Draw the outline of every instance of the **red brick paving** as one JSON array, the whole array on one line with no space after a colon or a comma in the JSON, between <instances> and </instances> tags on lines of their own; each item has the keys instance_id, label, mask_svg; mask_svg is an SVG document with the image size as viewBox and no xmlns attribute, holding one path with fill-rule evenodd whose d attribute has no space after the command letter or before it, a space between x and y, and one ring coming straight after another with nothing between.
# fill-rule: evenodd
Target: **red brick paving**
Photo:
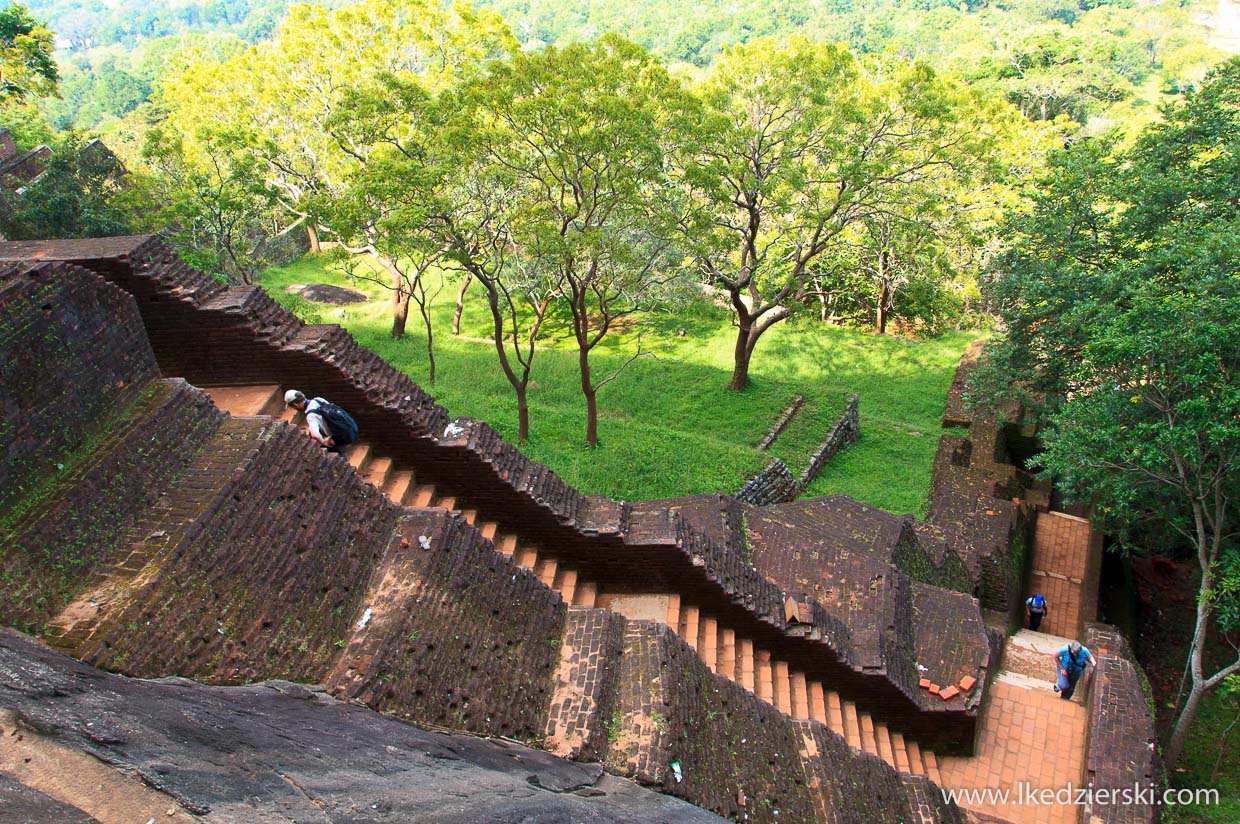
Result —
<instances>
[{"instance_id":1,"label":"red brick paving","mask_svg":"<svg viewBox=\"0 0 1240 824\"><path fill-rule=\"evenodd\" d=\"M1030 688L1006 682L1000 678L993 682L981 725L976 754L972 757L939 757L939 768L943 786L954 790L981 789L1008 790L1014 797L1021 782L1035 790L1079 787L1082 781L1086 740L1087 712L1083 705L1062 700L1048 689ZM1076 824L1080 809L1071 805L1016 804L1013 797L1008 804L961 803L961 807L995 816L1016 824Z\"/></svg>"},{"instance_id":2,"label":"red brick paving","mask_svg":"<svg viewBox=\"0 0 1240 824\"><path fill-rule=\"evenodd\" d=\"M1044 512L1037 515L1029 591L1025 597L1039 592L1046 598L1049 608L1039 631L1070 638L1079 638L1084 622L1095 620L1097 607L1097 582L1101 561L1101 535L1093 531L1087 520L1057 512Z\"/></svg>"}]
</instances>

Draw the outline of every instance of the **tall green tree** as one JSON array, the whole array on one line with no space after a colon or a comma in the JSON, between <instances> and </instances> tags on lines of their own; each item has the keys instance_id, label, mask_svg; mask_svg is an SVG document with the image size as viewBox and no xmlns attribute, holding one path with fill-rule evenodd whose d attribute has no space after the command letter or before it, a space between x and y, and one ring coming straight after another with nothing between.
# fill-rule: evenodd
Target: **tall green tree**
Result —
<instances>
[{"instance_id":1,"label":"tall green tree","mask_svg":"<svg viewBox=\"0 0 1240 824\"><path fill-rule=\"evenodd\" d=\"M918 62L859 61L844 47L794 39L784 46L763 40L727 51L699 90L708 109L694 153L683 160L681 178L696 196L697 207L682 226L704 279L727 292L737 326L731 389L742 390L748 385L750 364L762 335L822 292L826 260L848 228L895 213L913 214L945 207L951 191L940 183L947 178L980 181L1006 127L998 126L1009 114Z\"/></svg>"},{"instance_id":2,"label":"tall green tree","mask_svg":"<svg viewBox=\"0 0 1240 824\"><path fill-rule=\"evenodd\" d=\"M0 10L0 102L20 101L30 96L55 94L60 72L53 56L54 36L43 24L33 18L27 7L20 3L11 3Z\"/></svg>"},{"instance_id":3,"label":"tall green tree","mask_svg":"<svg viewBox=\"0 0 1240 824\"><path fill-rule=\"evenodd\" d=\"M227 61L207 61L190 67L178 80L165 82L160 102L169 109L168 125L180 129L189 164L205 164L205 158L196 141L204 128L234 130L264 170L263 176L291 220L305 220L316 234L371 256L381 268L391 273L394 315L393 335L403 336L409 296L405 275L371 232L379 223L354 210L368 200L351 196L348 177L366 160L372 144L342 142L340 123L358 89L374 84L383 76L415 79L431 92L450 86L487 59L505 54L515 44L501 20L493 14L477 13L462 4L445 10L424 0L365 1L334 10L308 5L295 6L273 39ZM410 127L409 119L394 122L396 128ZM342 213L337 208L345 202L351 207Z\"/></svg>"},{"instance_id":4,"label":"tall green tree","mask_svg":"<svg viewBox=\"0 0 1240 824\"><path fill-rule=\"evenodd\" d=\"M591 353L606 337L618 319L639 309L658 286L676 273L670 269L675 192L669 181L667 138L690 104L682 89L646 51L613 35L590 43L515 55L507 61L496 62L468 89L472 118L468 133L480 161L508 171L517 200L511 229L522 258L562 284L577 348L581 390L586 402L586 442L598 444L597 392L618 373L614 370L601 377L592 370Z\"/></svg>"},{"instance_id":5,"label":"tall green tree","mask_svg":"<svg viewBox=\"0 0 1240 824\"><path fill-rule=\"evenodd\" d=\"M1200 579L1194 634L1188 653L1188 689L1164 754L1170 769L1177 765L1203 697L1240 668L1240 655L1211 673L1206 668L1207 638L1240 628L1240 298L1240 58L1217 67L1198 92L1165 111L1163 122L1147 128L1131 149L1117 152L1105 141L1087 141L1057 155L1031 214L1013 222L1014 244L999 260L991 293L1007 330L990 348L989 390L1013 382L1024 391L1045 392L1050 398L1040 463L1074 499L1092 503L1098 525L1122 538L1153 529L1182 541L1199 565Z\"/></svg>"}]
</instances>

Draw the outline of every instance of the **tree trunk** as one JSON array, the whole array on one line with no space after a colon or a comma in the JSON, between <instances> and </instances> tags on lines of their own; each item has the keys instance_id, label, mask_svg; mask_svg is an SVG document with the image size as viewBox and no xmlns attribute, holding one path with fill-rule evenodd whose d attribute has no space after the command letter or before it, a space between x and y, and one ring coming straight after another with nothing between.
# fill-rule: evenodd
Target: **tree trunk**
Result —
<instances>
[{"instance_id":1,"label":"tree trunk","mask_svg":"<svg viewBox=\"0 0 1240 824\"><path fill-rule=\"evenodd\" d=\"M752 351L749 339L753 323L750 318L740 318L734 353L734 369L729 387L732 391L743 391L749 384L749 368Z\"/></svg>"},{"instance_id":2,"label":"tree trunk","mask_svg":"<svg viewBox=\"0 0 1240 824\"><path fill-rule=\"evenodd\" d=\"M588 351L584 347L579 349L579 369L581 381L581 387L586 399L587 410L586 440L589 445L598 446L597 421L597 405L596 390L591 381L589 358Z\"/></svg>"},{"instance_id":3,"label":"tree trunk","mask_svg":"<svg viewBox=\"0 0 1240 824\"><path fill-rule=\"evenodd\" d=\"M888 316L886 308L889 297L889 289L885 283L880 286L880 289L877 303L875 331L880 335L884 335L886 331L886 327L888 320Z\"/></svg>"},{"instance_id":4,"label":"tree trunk","mask_svg":"<svg viewBox=\"0 0 1240 824\"><path fill-rule=\"evenodd\" d=\"M321 247L319 237L315 226L308 222L307 223L306 228L310 246L309 251L313 253L317 253L321 251Z\"/></svg>"},{"instance_id":5,"label":"tree trunk","mask_svg":"<svg viewBox=\"0 0 1240 824\"><path fill-rule=\"evenodd\" d=\"M1164 758L1165 769L1168 774L1172 773L1184 750L1189 732L1206 691L1204 685L1195 678L1190 693L1184 707L1176 721Z\"/></svg>"},{"instance_id":6,"label":"tree trunk","mask_svg":"<svg viewBox=\"0 0 1240 824\"><path fill-rule=\"evenodd\" d=\"M519 444L525 443L529 435L529 409L527 401L527 393L525 384L514 386L517 395L518 415L519 424L518 439Z\"/></svg>"},{"instance_id":7,"label":"tree trunk","mask_svg":"<svg viewBox=\"0 0 1240 824\"><path fill-rule=\"evenodd\" d=\"M457 294L454 315L452 325L452 336L459 336L460 332L460 324L463 311L464 298L466 293L472 282L473 277L472 274L467 274Z\"/></svg>"},{"instance_id":8,"label":"tree trunk","mask_svg":"<svg viewBox=\"0 0 1240 824\"><path fill-rule=\"evenodd\" d=\"M393 290L392 298L393 320L391 336L396 339L401 339L405 336L409 307L409 295L399 286Z\"/></svg>"},{"instance_id":9,"label":"tree trunk","mask_svg":"<svg viewBox=\"0 0 1240 824\"><path fill-rule=\"evenodd\" d=\"M426 332L426 345L428 360L428 384L434 387L436 375L436 364L433 345L433 328L424 290L419 300L420 313L423 319Z\"/></svg>"}]
</instances>

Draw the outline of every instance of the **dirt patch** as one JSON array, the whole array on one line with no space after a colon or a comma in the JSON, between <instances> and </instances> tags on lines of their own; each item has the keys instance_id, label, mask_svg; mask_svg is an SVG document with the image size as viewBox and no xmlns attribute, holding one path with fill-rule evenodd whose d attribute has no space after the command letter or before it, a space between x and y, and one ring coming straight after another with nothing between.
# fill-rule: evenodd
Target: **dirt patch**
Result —
<instances>
[{"instance_id":1,"label":"dirt patch","mask_svg":"<svg viewBox=\"0 0 1240 824\"><path fill-rule=\"evenodd\" d=\"M1004 656L1004 670L1014 672L1032 678L1049 682L1054 681L1055 671L1053 662L1048 655L1033 650L1009 645Z\"/></svg>"}]
</instances>

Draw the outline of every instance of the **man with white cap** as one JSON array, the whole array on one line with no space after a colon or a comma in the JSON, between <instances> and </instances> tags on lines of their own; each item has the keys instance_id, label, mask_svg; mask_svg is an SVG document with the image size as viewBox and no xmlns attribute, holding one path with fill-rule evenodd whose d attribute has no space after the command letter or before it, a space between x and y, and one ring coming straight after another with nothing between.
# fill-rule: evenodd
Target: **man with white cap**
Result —
<instances>
[{"instance_id":1,"label":"man with white cap","mask_svg":"<svg viewBox=\"0 0 1240 824\"><path fill-rule=\"evenodd\" d=\"M332 452L343 455L347 446L355 442L358 436L358 425L350 415L338 406L320 397L315 397L308 400L300 390L290 389L284 395L285 404L305 414L309 436Z\"/></svg>"},{"instance_id":2,"label":"man with white cap","mask_svg":"<svg viewBox=\"0 0 1240 824\"><path fill-rule=\"evenodd\" d=\"M1096 662L1090 651L1077 641L1073 641L1053 654L1057 670L1057 681L1055 689L1063 700L1071 699L1078 681L1087 665L1096 667Z\"/></svg>"}]
</instances>

